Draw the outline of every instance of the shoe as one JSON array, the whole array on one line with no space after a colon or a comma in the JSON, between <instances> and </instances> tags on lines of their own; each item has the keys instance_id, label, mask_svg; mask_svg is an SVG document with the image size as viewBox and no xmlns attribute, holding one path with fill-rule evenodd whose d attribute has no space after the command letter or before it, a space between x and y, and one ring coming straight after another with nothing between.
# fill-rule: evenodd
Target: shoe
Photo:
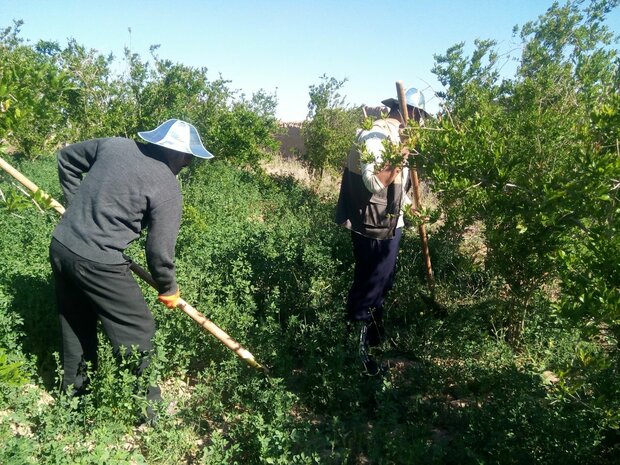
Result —
<instances>
[{"instance_id":1,"label":"shoe","mask_svg":"<svg viewBox=\"0 0 620 465\"><path fill-rule=\"evenodd\" d=\"M383 325L381 321L373 320L366 323L367 328L367 332L366 336L368 345L370 347L376 347L380 345L383 341L385 336L385 330Z\"/></svg>"},{"instance_id":2,"label":"shoe","mask_svg":"<svg viewBox=\"0 0 620 465\"><path fill-rule=\"evenodd\" d=\"M363 322L360 330L359 349L359 354L363 367L364 365L365 374L369 376L376 376L382 374L382 369L378 363L370 356L369 351L369 342L368 338L369 332L369 323Z\"/></svg>"},{"instance_id":3,"label":"shoe","mask_svg":"<svg viewBox=\"0 0 620 465\"><path fill-rule=\"evenodd\" d=\"M364 374L371 377L378 376L383 374L383 370L381 366L370 356L366 356L365 358L362 358L362 363L364 367Z\"/></svg>"}]
</instances>

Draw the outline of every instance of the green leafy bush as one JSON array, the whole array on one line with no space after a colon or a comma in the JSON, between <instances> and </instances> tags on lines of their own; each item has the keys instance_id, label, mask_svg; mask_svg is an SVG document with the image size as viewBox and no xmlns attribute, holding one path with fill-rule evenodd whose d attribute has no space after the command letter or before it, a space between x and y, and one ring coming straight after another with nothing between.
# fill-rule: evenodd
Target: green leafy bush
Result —
<instances>
[{"instance_id":1,"label":"green leafy bush","mask_svg":"<svg viewBox=\"0 0 620 465\"><path fill-rule=\"evenodd\" d=\"M345 158L352 146L355 138L355 129L361 124L362 116L361 112L346 105L344 96L339 93L347 79L339 81L333 77L329 78L323 75L319 84L311 85L309 93L310 99L308 106L308 118L302 126L305 152L302 159L314 177L320 181L325 171L331 174L340 172Z\"/></svg>"},{"instance_id":2,"label":"green leafy bush","mask_svg":"<svg viewBox=\"0 0 620 465\"><path fill-rule=\"evenodd\" d=\"M209 81L206 68L195 68L160 58L156 53L158 46L151 46L152 64L129 51L125 53L127 74L119 75L112 71L115 58L111 54L106 56L70 40L64 47L57 43L42 40L31 46L19 37L22 20L0 32L0 133L16 150L29 157L35 157L54 150L61 145L97 137L120 136L135 138L138 131L152 128L169 118L184 119L196 125L209 149L217 155L243 166L257 167L260 161L269 157L277 147L276 134L279 130L275 115L276 97L261 90L248 99L227 87L230 82L220 78Z\"/></svg>"},{"instance_id":3,"label":"green leafy bush","mask_svg":"<svg viewBox=\"0 0 620 465\"><path fill-rule=\"evenodd\" d=\"M11 362L5 350L0 347L0 384L10 385L20 385L25 383L28 378L21 370L22 362Z\"/></svg>"},{"instance_id":4,"label":"green leafy bush","mask_svg":"<svg viewBox=\"0 0 620 465\"><path fill-rule=\"evenodd\" d=\"M463 55L463 44L455 45L443 56L437 57L436 73L448 90L445 94L445 110L430 130L418 130L427 173L441 196L449 227L462 230L478 221L484 223L486 254L485 267L505 285L506 326L513 341L517 342L531 311L536 294L559 278L557 271L562 257L589 254L587 244L613 235L618 220L609 215L617 203L617 192L612 181L620 174L614 137L609 131L596 130L595 121L604 124L605 118L613 119L614 94L609 91L617 86L614 62L617 53L608 47L612 36L603 24L604 13L614 2L597 2L582 11L576 1L564 6L555 5L537 21L526 24L520 33L525 48L515 78L499 80L499 56L492 41L478 41L470 59ZM614 270L606 269L600 276L607 276ZM605 134L607 140L600 140L598 133Z\"/></svg>"}]
</instances>

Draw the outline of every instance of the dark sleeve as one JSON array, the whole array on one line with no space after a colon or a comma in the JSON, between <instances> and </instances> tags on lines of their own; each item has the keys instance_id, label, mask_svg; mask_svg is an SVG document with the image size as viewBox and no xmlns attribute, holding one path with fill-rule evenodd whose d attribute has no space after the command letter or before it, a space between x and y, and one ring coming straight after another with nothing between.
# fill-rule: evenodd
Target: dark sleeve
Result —
<instances>
[{"instance_id":1,"label":"dark sleeve","mask_svg":"<svg viewBox=\"0 0 620 465\"><path fill-rule=\"evenodd\" d=\"M180 224L182 209L182 199L180 193L179 196L158 205L151 210L147 227L146 256L148 267L157 285L159 294L171 294L177 291L176 273L174 264L175 248Z\"/></svg>"},{"instance_id":2,"label":"dark sleeve","mask_svg":"<svg viewBox=\"0 0 620 465\"><path fill-rule=\"evenodd\" d=\"M87 173L95 161L97 154L99 140L95 139L70 145L60 150L57 155L59 181L63 190L67 204L70 204L81 183L84 174Z\"/></svg>"}]
</instances>

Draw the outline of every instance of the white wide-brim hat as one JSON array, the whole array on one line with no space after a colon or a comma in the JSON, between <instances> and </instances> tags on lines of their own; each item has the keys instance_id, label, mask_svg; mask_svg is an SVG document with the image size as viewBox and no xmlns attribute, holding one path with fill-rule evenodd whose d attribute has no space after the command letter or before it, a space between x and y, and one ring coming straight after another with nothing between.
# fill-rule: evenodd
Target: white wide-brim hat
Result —
<instances>
[{"instance_id":1,"label":"white wide-brim hat","mask_svg":"<svg viewBox=\"0 0 620 465\"><path fill-rule=\"evenodd\" d=\"M169 119L153 130L149 131L138 132L138 135L147 142L151 143L177 151L190 154L200 158L207 159L213 158L213 156L203 145L197 130L194 126L184 121L176 119Z\"/></svg>"}]
</instances>

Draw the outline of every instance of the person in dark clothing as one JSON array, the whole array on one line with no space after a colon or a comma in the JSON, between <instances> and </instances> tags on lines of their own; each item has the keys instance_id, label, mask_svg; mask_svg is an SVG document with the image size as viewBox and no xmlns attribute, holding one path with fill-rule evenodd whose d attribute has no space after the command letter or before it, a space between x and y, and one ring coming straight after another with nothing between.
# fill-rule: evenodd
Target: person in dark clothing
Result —
<instances>
[{"instance_id":1,"label":"person in dark clothing","mask_svg":"<svg viewBox=\"0 0 620 465\"><path fill-rule=\"evenodd\" d=\"M359 352L366 374L376 375L381 372L379 364L370 356L369 349L380 344L384 333L383 328L384 301L393 283L403 224L403 209L412 203L406 195L409 177L408 166L385 166L383 159L385 143L400 147L400 132L404 120L397 99L390 98L381 102L390 108L387 118L376 120L370 130L359 131L354 145L349 154L343 175L337 207L336 222L351 231L355 264L353 282L347 297L347 322L359 324ZM425 115L423 93L412 87L406 93L408 117L418 120ZM370 158L363 156L361 148Z\"/></svg>"},{"instance_id":2,"label":"person in dark clothing","mask_svg":"<svg viewBox=\"0 0 620 465\"><path fill-rule=\"evenodd\" d=\"M182 210L182 196L176 175L196 157L207 159L214 156L204 148L195 126L172 118L151 131L137 133L147 144L119 137L89 140L64 147L57 154L59 178L67 205L66 212L54 231L50 246L50 261L54 276L62 340L63 390L72 389L71 394L83 394L88 387L87 364L97 369L97 320L101 322L116 354L135 349L139 352L138 376L147 368L153 347L152 339L155 333L155 321L129 268L130 260L123 252L146 228L147 234L145 250L148 267L158 287L159 300L169 308L175 308L181 295L176 280L174 257ZM146 396L151 404L161 400L159 387L151 385Z\"/></svg>"}]
</instances>

